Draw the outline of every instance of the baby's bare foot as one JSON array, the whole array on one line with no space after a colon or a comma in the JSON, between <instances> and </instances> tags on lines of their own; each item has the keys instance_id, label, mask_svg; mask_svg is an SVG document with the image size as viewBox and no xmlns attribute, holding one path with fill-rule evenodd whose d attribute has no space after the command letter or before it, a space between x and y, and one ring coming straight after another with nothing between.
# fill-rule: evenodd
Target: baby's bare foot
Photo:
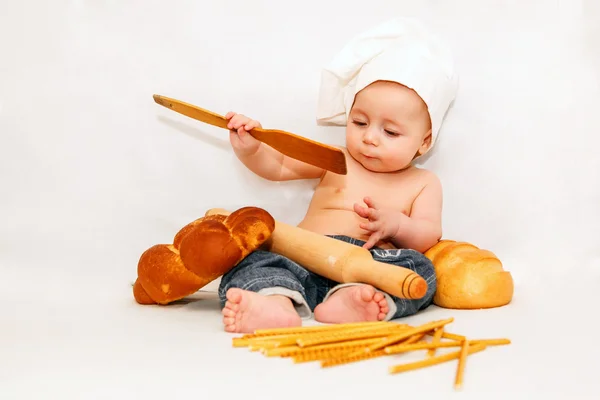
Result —
<instances>
[{"instance_id":1,"label":"baby's bare foot","mask_svg":"<svg viewBox=\"0 0 600 400\"><path fill-rule=\"evenodd\" d=\"M320 322L327 323L345 323L383 320L389 310L385 297L381 292L377 292L373 286L367 285L360 285L345 287L340 289L334 293L324 302L320 304L315 308L314 313L315 319Z\"/></svg>"},{"instance_id":2,"label":"baby's bare foot","mask_svg":"<svg viewBox=\"0 0 600 400\"><path fill-rule=\"evenodd\" d=\"M264 296L257 293L236 288L228 289L226 296L227 301L222 311L224 327L227 332L244 333L251 333L255 330L260 329L301 326L301 319L295 310L291 300L287 297L278 295Z\"/></svg>"}]
</instances>

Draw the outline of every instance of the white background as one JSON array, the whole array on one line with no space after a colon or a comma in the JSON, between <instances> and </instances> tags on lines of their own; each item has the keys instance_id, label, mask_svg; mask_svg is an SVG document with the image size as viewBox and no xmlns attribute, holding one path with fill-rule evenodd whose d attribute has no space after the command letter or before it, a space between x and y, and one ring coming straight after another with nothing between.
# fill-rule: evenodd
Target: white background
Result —
<instances>
[{"instance_id":1,"label":"white background","mask_svg":"<svg viewBox=\"0 0 600 400\"><path fill-rule=\"evenodd\" d=\"M466 390L476 396L490 388L525 395L534 391L561 394L599 394L592 365L598 366L596 349L591 318L598 313L600 274L600 164L598 155L600 111L600 4L596 0L446 1L319 1L301 2L241 0L199 1L0 1L0 381L0 398L136 398L182 393L189 397L206 396L208 388L229 390L213 397L320 396L343 392L393 396L451 392L454 364L391 378L385 374L386 363L359 364L332 372L281 363L231 349L230 337L221 331L218 304L211 299L169 308L141 307L132 302L131 287L140 253L155 243L170 243L177 230L212 207L234 209L248 205L262 206L283 222L297 223L305 212L315 182L270 183L249 173L234 157L225 132L157 106L151 96L156 93L186 101L222 114L232 109L260 120L265 127L291 131L326 143L343 144L343 128L316 127L315 114L321 67L354 35L392 16L418 16L453 46L461 78L459 94L434 150L423 166L436 171L445 187L444 238L468 241L495 252L516 280L515 302L499 310L463 312L433 308L413 322L455 316L457 333L512 338L513 345L481 354L467 372ZM342 378L366 384L351 391Z\"/></svg>"}]
</instances>

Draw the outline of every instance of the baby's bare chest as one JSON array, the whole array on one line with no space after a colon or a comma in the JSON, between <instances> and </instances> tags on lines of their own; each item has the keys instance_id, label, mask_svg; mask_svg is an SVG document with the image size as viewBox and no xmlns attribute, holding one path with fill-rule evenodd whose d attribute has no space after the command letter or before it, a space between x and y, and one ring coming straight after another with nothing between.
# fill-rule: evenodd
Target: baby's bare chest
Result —
<instances>
[{"instance_id":1,"label":"baby's bare chest","mask_svg":"<svg viewBox=\"0 0 600 400\"><path fill-rule=\"evenodd\" d=\"M332 175L323 180L317 191L331 202L339 203L340 206L352 208L354 203L365 205L363 201L365 197L370 197L378 207L398 209L408 214L415 199L424 186L423 182L417 179L413 176L389 175L376 174L372 175L349 174L345 176Z\"/></svg>"}]
</instances>

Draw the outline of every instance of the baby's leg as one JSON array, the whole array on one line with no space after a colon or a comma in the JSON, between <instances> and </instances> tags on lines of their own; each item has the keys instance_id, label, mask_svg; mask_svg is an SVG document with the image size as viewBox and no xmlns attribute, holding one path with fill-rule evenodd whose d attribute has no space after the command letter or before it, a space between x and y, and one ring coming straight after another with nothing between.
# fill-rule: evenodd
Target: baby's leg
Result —
<instances>
[{"instance_id":1,"label":"baby's leg","mask_svg":"<svg viewBox=\"0 0 600 400\"><path fill-rule=\"evenodd\" d=\"M301 326L301 319L310 317L316 301L316 283L313 279L314 275L295 263L280 255L265 251L259 250L252 253L229 272L222 277L219 292L225 330L231 332L250 333L257 329L262 329L297 326Z\"/></svg>"},{"instance_id":2,"label":"baby's leg","mask_svg":"<svg viewBox=\"0 0 600 400\"><path fill-rule=\"evenodd\" d=\"M337 285L328 293L323 302L315 310L315 318L321 322L338 323L361 321L389 320L412 315L432 304L434 295L437 288L437 282L434 267L430 260L421 253L411 249L393 250L371 249L374 260L407 268L417 273L426 280L428 288L424 298L413 300L403 299L377 290L369 285L357 283L350 283Z\"/></svg>"}]
</instances>

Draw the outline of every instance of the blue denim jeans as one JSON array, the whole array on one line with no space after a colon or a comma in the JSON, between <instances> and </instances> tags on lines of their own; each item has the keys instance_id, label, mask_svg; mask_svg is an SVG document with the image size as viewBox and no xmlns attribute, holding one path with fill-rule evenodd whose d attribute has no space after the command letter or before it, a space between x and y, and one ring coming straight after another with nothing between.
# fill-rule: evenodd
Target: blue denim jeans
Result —
<instances>
[{"instance_id":1,"label":"blue denim jeans","mask_svg":"<svg viewBox=\"0 0 600 400\"><path fill-rule=\"evenodd\" d=\"M236 266L222 277L218 292L222 308L225 304L227 290L231 288L238 288L259 293L265 295L285 295L291 299L299 315L303 318L309 318L317 305L324 301L335 291L348 285L339 283L311 272L295 262L281 255L263 250L257 250L251 253ZM433 263L421 253L410 249L389 249L371 248L370 252L374 260L408 268L423 277L427 283L428 289L425 296L420 299L404 299L382 292L387 299L389 311L384 320L395 319L412 315L426 308L432 304L437 285ZM330 237L361 247L366 242L337 234Z\"/></svg>"}]
</instances>

